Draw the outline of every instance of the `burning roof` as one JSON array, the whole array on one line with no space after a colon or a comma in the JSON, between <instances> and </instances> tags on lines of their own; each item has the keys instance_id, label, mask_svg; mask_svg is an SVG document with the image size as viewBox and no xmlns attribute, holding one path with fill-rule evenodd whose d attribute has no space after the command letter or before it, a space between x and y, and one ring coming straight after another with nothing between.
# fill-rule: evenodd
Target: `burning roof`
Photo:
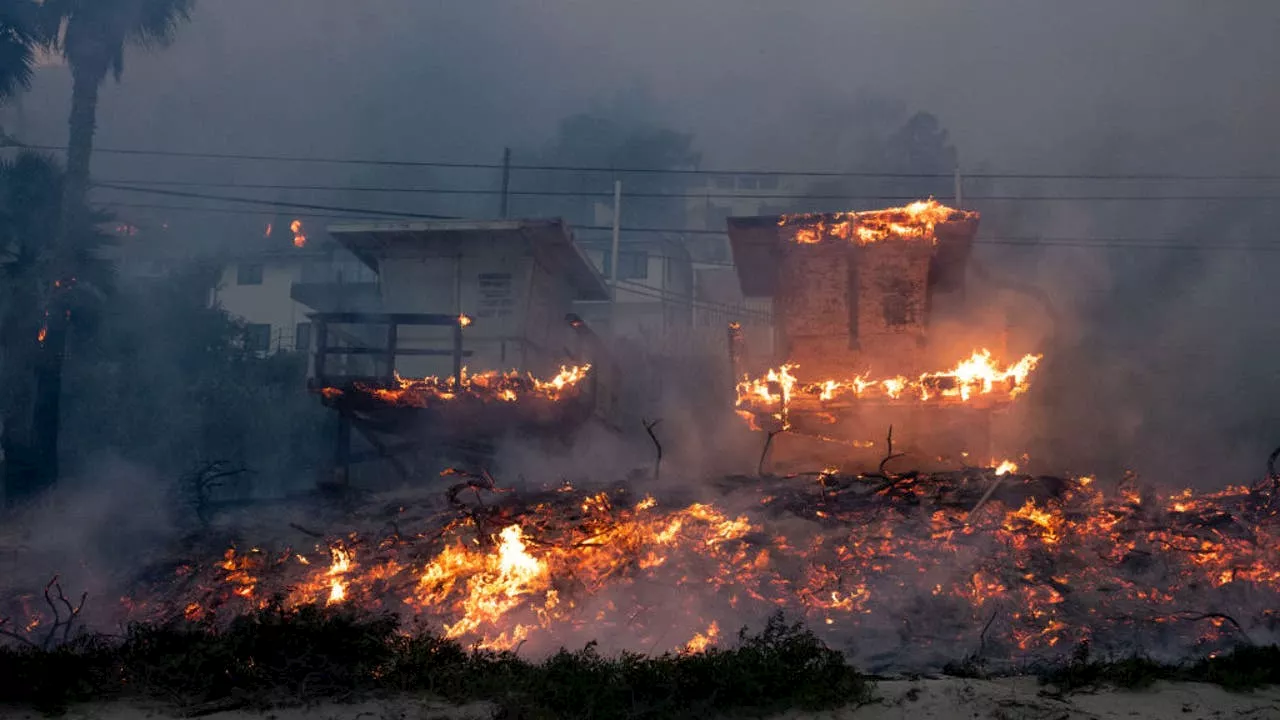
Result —
<instances>
[{"instance_id":1,"label":"burning roof","mask_svg":"<svg viewBox=\"0 0 1280 720\"><path fill-rule=\"evenodd\" d=\"M953 209L929 199L894 208L857 212L840 212L729 218L727 224L736 267L744 295L751 297L773 297L778 292L779 270L783 256L795 245L808 246L841 243L857 248L893 241L923 242L933 248L932 281L945 285L952 282L955 268L963 267L980 218L978 212Z\"/></svg>"},{"instance_id":2,"label":"burning roof","mask_svg":"<svg viewBox=\"0 0 1280 720\"><path fill-rule=\"evenodd\" d=\"M862 245L891 240L920 240L937 245L936 227L941 223L975 221L980 217L977 212L952 209L930 199L912 203L906 206L872 211L785 215L778 217L777 226L794 231L793 242L811 244L832 240L847 241Z\"/></svg>"}]
</instances>

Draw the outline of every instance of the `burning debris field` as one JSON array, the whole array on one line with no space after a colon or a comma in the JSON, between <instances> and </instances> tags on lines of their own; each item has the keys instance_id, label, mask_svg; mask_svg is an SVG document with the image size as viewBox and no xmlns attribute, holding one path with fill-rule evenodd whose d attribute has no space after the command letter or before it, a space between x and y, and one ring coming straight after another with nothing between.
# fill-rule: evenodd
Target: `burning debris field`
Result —
<instances>
[{"instance_id":1,"label":"burning debris field","mask_svg":"<svg viewBox=\"0 0 1280 720\"><path fill-rule=\"evenodd\" d=\"M391 612L413 627L471 646L537 657L596 641L602 652L695 653L732 644L740 626L758 626L775 611L804 622L827 644L846 653L861 669L890 672L939 670L966 657L1006 670L1065 658L1084 642L1101 653L1174 659L1208 655L1241 644L1275 642L1280 602L1280 495L1273 481L1201 495L1188 491L1168 496L1128 483L1106 489L1093 479L1021 475L1011 462L999 467L930 474L810 475L722 478L696 500L638 494L624 487L596 489L561 487L532 491L503 488L489 476L452 473L453 486L434 501L368 503L332 535L296 524L288 537L249 545L249 537L217 549L205 543L136 572L127 595L108 608L99 597L83 615L90 624L181 620L217 626L264 608L277 597L287 608L318 604ZM76 605L52 596L47 607L37 594L7 598L5 634L39 644Z\"/></svg>"}]
</instances>

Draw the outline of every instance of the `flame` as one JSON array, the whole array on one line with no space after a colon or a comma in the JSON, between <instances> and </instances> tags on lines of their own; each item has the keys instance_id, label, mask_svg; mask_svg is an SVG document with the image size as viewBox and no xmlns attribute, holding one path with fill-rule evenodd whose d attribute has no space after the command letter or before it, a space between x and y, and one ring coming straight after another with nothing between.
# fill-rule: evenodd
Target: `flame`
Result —
<instances>
[{"instance_id":1,"label":"flame","mask_svg":"<svg viewBox=\"0 0 1280 720\"><path fill-rule=\"evenodd\" d=\"M351 571L354 563L354 554L340 544L331 547L331 563L327 573L330 578L330 590L327 603L332 604L339 603L346 599L346 585L341 577Z\"/></svg>"},{"instance_id":2,"label":"flame","mask_svg":"<svg viewBox=\"0 0 1280 720\"><path fill-rule=\"evenodd\" d=\"M532 375L513 370L505 373L493 371L470 375L463 367L460 386L453 376L442 379L436 376L408 380L395 374L395 387L381 388L358 384L355 389L391 404L424 408L463 397L509 403L517 402L522 398L540 398L557 402L569 397L586 377L591 369L591 365L571 366L562 366L558 374L546 380L539 380ZM342 397L346 392L338 388L323 388L320 393L330 400Z\"/></svg>"},{"instance_id":3,"label":"flame","mask_svg":"<svg viewBox=\"0 0 1280 720\"><path fill-rule=\"evenodd\" d=\"M458 324L462 327L466 327L470 326L473 322L472 318L464 314L460 314L458 317Z\"/></svg>"},{"instance_id":4,"label":"flame","mask_svg":"<svg viewBox=\"0 0 1280 720\"><path fill-rule=\"evenodd\" d=\"M997 463L993 460L992 464L995 468L994 473L996 476L1000 476L1018 472L1019 468L1018 464L1006 459Z\"/></svg>"},{"instance_id":5,"label":"flame","mask_svg":"<svg viewBox=\"0 0 1280 720\"><path fill-rule=\"evenodd\" d=\"M273 223L268 222L265 229L264 238L270 239L273 232Z\"/></svg>"},{"instance_id":6,"label":"flame","mask_svg":"<svg viewBox=\"0 0 1280 720\"><path fill-rule=\"evenodd\" d=\"M1231 623L1184 619L1182 609L1227 608L1244 627L1266 633L1280 598L1280 494L1268 483L1210 493L1149 491L1141 504L1133 488L1107 494L1094 478L1061 479L1061 490L1049 490L1035 477L1015 475L1012 461L1002 461L1002 487L969 519L970 510L989 482L973 482L968 473L906 475L893 485L893 497L877 495L826 467L820 483L778 477L759 481L759 496L732 501L745 512L736 516L709 502L667 506L654 497L576 489L567 484L519 498L509 493L480 510L434 520L408 541L395 534L354 536L326 547L331 562L305 564L298 553L227 549L222 556L181 568L172 582L138 589L127 610L140 620L170 596L174 614L201 621L226 620L282 591L289 604L344 602L393 611L465 644L535 654L627 634L636 646L704 653L722 641L725 622L762 617L779 608L805 620L828 642L870 643L887 628L927 626L929 653L957 657L972 651L973 636L996 614L1003 640L988 651L1020 658L1108 636L1127 644L1151 637L1205 649L1236 640ZM38 602L5 614L41 625ZM1180 636L1172 623L1189 623Z\"/></svg>"},{"instance_id":7,"label":"flame","mask_svg":"<svg viewBox=\"0 0 1280 720\"><path fill-rule=\"evenodd\" d=\"M778 226L799 226L795 232L794 241L801 244L815 244L828 239L836 239L855 242L859 246L866 245L894 238L906 240L926 240L936 244L935 228L939 223L976 218L978 213L951 209L930 198L900 207L872 211L823 214L782 215Z\"/></svg>"},{"instance_id":8,"label":"flame","mask_svg":"<svg viewBox=\"0 0 1280 720\"><path fill-rule=\"evenodd\" d=\"M753 414L769 415L782 420L786 430L794 400L804 399L819 404L864 399L911 400L922 402L969 402L977 398L1007 401L1017 397L1028 389L1030 377L1043 356L1027 354L1016 362L1003 367L993 359L990 350L977 350L950 370L922 374L913 379L901 376L873 380L864 375L856 375L849 379L825 379L801 383L793 372L800 366L791 363L769 371L761 378L744 377L737 387L737 409L754 424Z\"/></svg>"},{"instance_id":9,"label":"flame","mask_svg":"<svg viewBox=\"0 0 1280 720\"><path fill-rule=\"evenodd\" d=\"M304 232L303 224L301 220L295 218L290 225L290 231L294 234L293 243L296 248L304 248L307 242L307 238Z\"/></svg>"},{"instance_id":10,"label":"flame","mask_svg":"<svg viewBox=\"0 0 1280 720\"><path fill-rule=\"evenodd\" d=\"M714 645L719 636L719 624L713 620L708 627L705 633L698 633L684 646L683 651L687 653L704 653Z\"/></svg>"}]
</instances>

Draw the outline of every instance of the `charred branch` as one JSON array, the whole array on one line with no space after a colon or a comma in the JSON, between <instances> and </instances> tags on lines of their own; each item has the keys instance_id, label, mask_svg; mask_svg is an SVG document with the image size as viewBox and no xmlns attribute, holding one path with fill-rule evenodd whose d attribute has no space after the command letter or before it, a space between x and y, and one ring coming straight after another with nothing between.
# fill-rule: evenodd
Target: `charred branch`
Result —
<instances>
[{"instance_id":1,"label":"charred branch","mask_svg":"<svg viewBox=\"0 0 1280 720\"><path fill-rule=\"evenodd\" d=\"M654 431L655 429L662 421L660 418L651 422L646 420L642 420L645 430L655 447L656 453L654 472L653 476L655 481L659 480L663 453L663 448Z\"/></svg>"},{"instance_id":2,"label":"charred branch","mask_svg":"<svg viewBox=\"0 0 1280 720\"><path fill-rule=\"evenodd\" d=\"M771 445L775 436L786 431L782 429L777 430L769 430L759 459L757 470L757 474L761 476L765 475L764 470L765 465Z\"/></svg>"}]
</instances>

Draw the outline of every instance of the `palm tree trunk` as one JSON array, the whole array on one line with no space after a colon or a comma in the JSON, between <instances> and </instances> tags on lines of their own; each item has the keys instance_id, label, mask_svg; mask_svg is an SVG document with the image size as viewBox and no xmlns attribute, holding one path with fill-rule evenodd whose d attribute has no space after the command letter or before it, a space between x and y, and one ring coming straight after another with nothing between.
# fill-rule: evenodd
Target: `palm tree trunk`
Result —
<instances>
[{"instance_id":1,"label":"palm tree trunk","mask_svg":"<svg viewBox=\"0 0 1280 720\"><path fill-rule=\"evenodd\" d=\"M38 463L38 490L50 489L59 477L59 436L63 370L70 316L65 297L74 283L74 242L71 234L83 228L86 220L82 215L87 205L99 89L106 76L108 64L105 60L100 63L72 63L73 85L72 106L69 121L69 140L59 227L52 249L52 276L58 279L53 288L47 288L47 334L41 349L36 372L36 394L32 425Z\"/></svg>"},{"instance_id":2,"label":"palm tree trunk","mask_svg":"<svg viewBox=\"0 0 1280 720\"><path fill-rule=\"evenodd\" d=\"M35 459L32 422L35 392L34 370L37 353L37 333L40 302L31 278L21 278L12 284L2 322L3 362L0 366L0 453L4 457L3 469L4 499L8 506L20 504L32 494L37 486L37 463Z\"/></svg>"}]
</instances>

